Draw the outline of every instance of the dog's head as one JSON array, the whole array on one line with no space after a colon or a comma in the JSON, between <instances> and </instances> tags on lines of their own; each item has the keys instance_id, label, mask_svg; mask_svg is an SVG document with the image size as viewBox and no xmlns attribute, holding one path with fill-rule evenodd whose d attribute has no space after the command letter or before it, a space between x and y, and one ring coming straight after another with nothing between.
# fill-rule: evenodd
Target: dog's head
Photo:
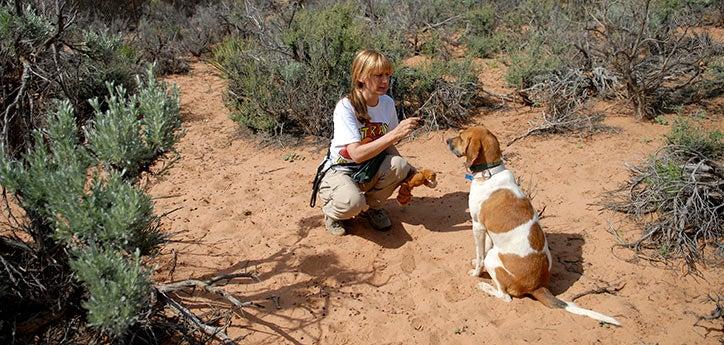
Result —
<instances>
[{"instance_id":1,"label":"dog's head","mask_svg":"<svg viewBox=\"0 0 724 345\"><path fill-rule=\"evenodd\" d=\"M489 164L497 161L501 159L501 152L498 140L488 129L483 126L478 126L465 129L459 132L458 136L451 138L447 140L448 147L452 153L459 157L466 156L466 167L478 164Z\"/></svg>"}]
</instances>

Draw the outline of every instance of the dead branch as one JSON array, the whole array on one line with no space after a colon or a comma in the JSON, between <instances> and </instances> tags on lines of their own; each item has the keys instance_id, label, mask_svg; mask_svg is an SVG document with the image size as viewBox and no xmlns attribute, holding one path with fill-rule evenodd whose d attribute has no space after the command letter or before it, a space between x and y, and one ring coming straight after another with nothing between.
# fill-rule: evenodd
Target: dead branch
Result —
<instances>
[{"instance_id":1,"label":"dead branch","mask_svg":"<svg viewBox=\"0 0 724 345\"><path fill-rule=\"evenodd\" d=\"M164 301L182 317L188 321L196 328L226 344L236 344L226 333L226 329L229 324L219 327L211 326L205 323L196 315L191 311L169 296L169 293L189 288L197 288L202 289L210 293L220 296L228 301L240 311L245 307L253 307L264 308L264 306L252 301L242 302L232 294L221 288L214 285L222 283L225 284L229 281L236 278L249 278L259 282L259 278L255 274L248 272L235 273L222 275L206 280L199 280L191 279L155 286L156 289ZM279 302L275 301L275 305Z\"/></svg>"},{"instance_id":2,"label":"dead branch","mask_svg":"<svg viewBox=\"0 0 724 345\"><path fill-rule=\"evenodd\" d=\"M194 327L211 336L221 341L225 344L236 344L225 332L226 327L216 327L208 325L203 322L192 312L171 298L165 293L159 290L159 294L166 303L182 317L190 322Z\"/></svg>"},{"instance_id":3,"label":"dead branch","mask_svg":"<svg viewBox=\"0 0 724 345\"><path fill-rule=\"evenodd\" d=\"M615 295L619 291L625 287L626 283L624 282L617 286L608 285L608 286L599 287L582 292L575 295L571 298L571 301L575 301L577 299L587 295L596 294L601 294L606 293Z\"/></svg>"},{"instance_id":4,"label":"dead branch","mask_svg":"<svg viewBox=\"0 0 724 345\"><path fill-rule=\"evenodd\" d=\"M24 95L27 83L30 78L31 67L29 61L21 57L20 59L23 65L23 70L21 78L21 84L18 92L15 98L11 104L7 107L4 113L3 124L3 144L8 148L8 133L10 125L10 122L12 119L10 115L11 110L16 107Z\"/></svg>"},{"instance_id":5,"label":"dead branch","mask_svg":"<svg viewBox=\"0 0 724 345\"><path fill-rule=\"evenodd\" d=\"M709 300L715 303L715 308L711 311L709 315L703 316L698 316L696 321L692 326L698 327L702 327L707 331L707 335L712 331L716 331L720 332L724 331L722 328L717 328L707 327L703 325L698 325L702 321L711 321L719 319L724 319L724 309L721 304L722 298L718 293L715 299L713 295L708 295Z\"/></svg>"}]
</instances>

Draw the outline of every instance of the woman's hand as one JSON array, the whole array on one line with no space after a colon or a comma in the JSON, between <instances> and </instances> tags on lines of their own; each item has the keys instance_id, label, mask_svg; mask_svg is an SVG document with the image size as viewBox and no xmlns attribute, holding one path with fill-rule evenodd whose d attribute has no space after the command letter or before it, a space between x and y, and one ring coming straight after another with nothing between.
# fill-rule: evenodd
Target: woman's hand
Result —
<instances>
[{"instance_id":1,"label":"woman's hand","mask_svg":"<svg viewBox=\"0 0 724 345\"><path fill-rule=\"evenodd\" d=\"M408 136L417 126L421 124L421 118L417 117L411 117L405 119L399 123L397 127L381 137L371 142L359 142L348 144L346 148L350 157L355 163L360 163L372 158L384 150L392 146L397 142Z\"/></svg>"},{"instance_id":2,"label":"woman's hand","mask_svg":"<svg viewBox=\"0 0 724 345\"><path fill-rule=\"evenodd\" d=\"M399 122L398 126L393 129L396 135L395 135L398 140L404 139L415 129L421 124L421 117L409 117Z\"/></svg>"}]
</instances>

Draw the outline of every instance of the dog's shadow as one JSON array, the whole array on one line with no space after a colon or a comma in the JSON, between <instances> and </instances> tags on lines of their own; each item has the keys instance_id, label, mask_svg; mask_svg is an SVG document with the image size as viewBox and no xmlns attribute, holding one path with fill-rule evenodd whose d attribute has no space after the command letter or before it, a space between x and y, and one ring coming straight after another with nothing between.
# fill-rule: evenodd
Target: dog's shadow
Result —
<instances>
[{"instance_id":1,"label":"dog's shadow","mask_svg":"<svg viewBox=\"0 0 724 345\"><path fill-rule=\"evenodd\" d=\"M553 233L547 232L546 236L553 261L551 272L551 276L548 288L555 295L559 295L567 291L583 274L582 255L582 247L585 242L584 238L580 234L568 233Z\"/></svg>"}]
</instances>

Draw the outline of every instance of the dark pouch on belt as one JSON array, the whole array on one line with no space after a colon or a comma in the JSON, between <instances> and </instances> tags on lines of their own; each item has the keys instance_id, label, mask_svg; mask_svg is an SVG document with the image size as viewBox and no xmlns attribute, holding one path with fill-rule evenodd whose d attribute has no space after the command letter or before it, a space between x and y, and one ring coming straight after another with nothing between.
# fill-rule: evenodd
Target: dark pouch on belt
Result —
<instances>
[{"instance_id":1,"label":"dark pouch on belt","mask_svg":"<svg viewBox=\"0 0 724 345\"><path fill-rule=\"evenodd\" d=\"M375 176L386 156L386 152L383 152L363 163L357 171L350 175L352 179L356 182L360 184L369 182Z\"/></svg>"}]
</instances>

